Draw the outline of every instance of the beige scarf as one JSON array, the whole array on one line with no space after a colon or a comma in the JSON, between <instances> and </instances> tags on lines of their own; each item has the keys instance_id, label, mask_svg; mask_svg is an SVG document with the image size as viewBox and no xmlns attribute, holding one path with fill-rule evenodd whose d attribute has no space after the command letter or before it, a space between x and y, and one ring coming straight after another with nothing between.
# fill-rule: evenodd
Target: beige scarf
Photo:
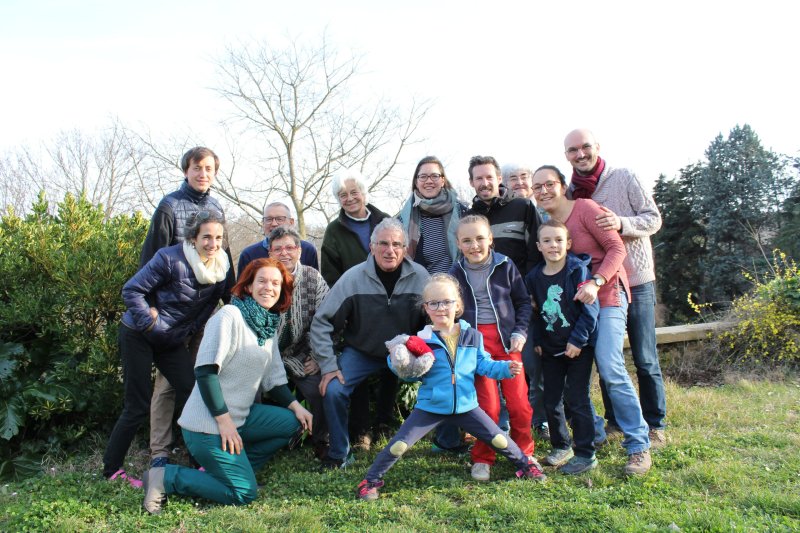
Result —
<instances>
[{"instance_id":1,"label":"beige scarf","mask_svg":"<svg viewBox=\"0 0 800 533\"><path fill-rule=\"evenodd\" d=\"M213 284L225 280L230 264L226 253L222 250L213 258L208 260L207 264L204 264L197 251L193 243L184 240L183 245L183 251L198 281L202 284Z\"/></svg>"}]
</instances>

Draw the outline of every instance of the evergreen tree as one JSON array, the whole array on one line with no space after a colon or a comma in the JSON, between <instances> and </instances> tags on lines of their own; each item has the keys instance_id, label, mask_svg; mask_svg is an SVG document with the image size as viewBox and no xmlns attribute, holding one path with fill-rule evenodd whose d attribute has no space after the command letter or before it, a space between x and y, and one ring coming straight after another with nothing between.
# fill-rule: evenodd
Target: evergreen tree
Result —
<instances>
[{"instance_id":1,"label":"evergreen tree","mask_svg":"<svg viewBox=\"0 0 800 533\"><path fill-rule=\"evenodd\" d=\"M778 156L763 148L757 135L748 125L737 126L731 130L726 140L720 133L705 152L708 162L696 183L697 199L693 204L696 214L704 225L707 238L705 260L700 264L704 275L704 295L707 302L726 302L749 289L748 281L741 275L741 271L758 272L763 269L765 260L762 250L768 249L768 243L777 226L777 210L776 193L783 187Z\"/></svg>"},{"instance_id":2,"label":"evergreen tree","mask_svg":"<svg viewBox=\"0 0 800 533\"><path fill-rule=\"evenodd\" d=\"M791 194L783 203L779 218L780 227L774 245L790 256L796 261L800 261L800 181L796 179L795 173L795 183ZM792 166L795 171L800 170L800 159L795 159Z\"/></svg>"},{"instance_id":3,"label":"evergreen tree","mask_svg":"<svg viewBox=\"0 0 800 533\"><path fill-rule=\"evenodd\" d=\"M692 211L696 201L695 192L695 183L703 171L703 166L699 163L681 169L679 177L675 179L669 179L663 174L659 176L654 188L654 198L662 215L662 229L651 237L654 249L657 283L660 301L669 311L668 324L691 322L699 318L692 310L687 301L687 297L691 292L694 298L701 297L703 276L700 265L705 253L705 229Z\"/></svg>"}]
</instances>

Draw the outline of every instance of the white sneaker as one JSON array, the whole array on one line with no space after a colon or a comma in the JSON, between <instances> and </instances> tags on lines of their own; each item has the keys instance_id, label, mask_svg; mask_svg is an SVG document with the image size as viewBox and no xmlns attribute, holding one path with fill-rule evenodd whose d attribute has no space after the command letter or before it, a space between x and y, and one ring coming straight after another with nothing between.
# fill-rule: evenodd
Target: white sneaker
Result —
<instances>
[{"instance_id":1,"label":"white sneaker","mask_svg":"<svg viewBox=\"0 0 800 533\"><path fill-rule=\"evenodd\" d=\"M490 481L490 465L485 463L473 463L471 470L471 474L472 478L478 481Z\"/></svg>"}]
</instances>

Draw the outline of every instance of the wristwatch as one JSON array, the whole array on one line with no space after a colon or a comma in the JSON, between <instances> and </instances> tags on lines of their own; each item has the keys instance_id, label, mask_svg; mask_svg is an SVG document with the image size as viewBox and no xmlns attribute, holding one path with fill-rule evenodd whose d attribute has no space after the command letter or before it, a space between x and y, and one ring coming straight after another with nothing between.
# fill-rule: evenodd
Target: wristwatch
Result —
<instances>
[{"instance_id":1,"label":"wristwatch","mask_svg":"<svg viewBox=\"0 0 800 533\"><path fill-rule=\"evenodd\" d=\"M602 277L596 276L592 278L594 282L597 286L598 287L602 287L606 282Z\"/></svg>"}]
</instances>

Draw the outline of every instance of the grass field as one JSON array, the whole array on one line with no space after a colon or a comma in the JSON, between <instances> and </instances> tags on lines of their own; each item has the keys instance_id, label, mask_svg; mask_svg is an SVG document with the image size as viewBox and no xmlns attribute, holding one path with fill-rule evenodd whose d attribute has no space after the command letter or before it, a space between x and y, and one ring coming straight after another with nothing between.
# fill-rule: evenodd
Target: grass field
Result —
<instances>
[{"instance_id":1,"label":"grass field","mask_svg":"<svg viewBox=\"0 0 800 533\"><path fill-rule=\"evenodd\" d=\"M377 450L359 456L356 464L345 471L320 474L308 448L279 454L258 476L265 486L254 503L245 507L225 507L173 496L162 516L149 516L140 509L142 492L101 478L98 452L55 462L44 476L0 487L0 531L457 531L480 530L547 531L800 531L800 381L795 377L776 382L739 380L717 387L681 387L668 381L669 421L669 446L654 453L654 469L645 477L628 479L621 475L626 456L617 441L599 450L600 467L589 475L568 478L546 469L550 479L544 484L515 480L511 465L498 461L489 483L479 485L470 478L467 460L432 454L423 440L388 473L380 501L369 503L354 500L354 490ZM139 475L145 463L144 453L135 454L130 470ZM550 445L537 443L537 456L544 456Z\"/></svg>"}]
</instances>

